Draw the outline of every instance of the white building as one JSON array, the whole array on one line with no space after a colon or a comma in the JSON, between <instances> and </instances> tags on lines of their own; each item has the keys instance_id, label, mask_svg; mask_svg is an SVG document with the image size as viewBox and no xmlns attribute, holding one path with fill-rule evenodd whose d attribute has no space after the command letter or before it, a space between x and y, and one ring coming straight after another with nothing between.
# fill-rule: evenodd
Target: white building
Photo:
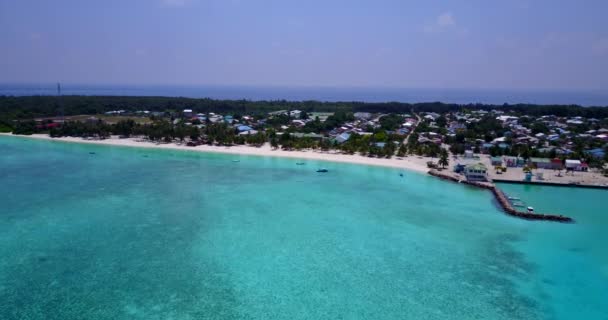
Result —
<instances>
[{"instance_id":1,"label":"white building","mask_svg":"<svg viewBox=\"0 0 608 320\"><path fill-rule=\"evenodd\" d=\"M293 110L289 112L289 116L294 118L299 119L301 115L301 111L299 110Z\"/></svg>"},{"instance_id":2,"label":"white building","mask_svg":"<svg viewBox=\"0 0 608 320\"><path fill-rule=\"evenodd\" d=\"M568 159L566 160L565 161L566 168L567 170L580 171L588 171L588 165L585 163L583 163L579 160L572 160Z\"/></svg>"}]
</instances>

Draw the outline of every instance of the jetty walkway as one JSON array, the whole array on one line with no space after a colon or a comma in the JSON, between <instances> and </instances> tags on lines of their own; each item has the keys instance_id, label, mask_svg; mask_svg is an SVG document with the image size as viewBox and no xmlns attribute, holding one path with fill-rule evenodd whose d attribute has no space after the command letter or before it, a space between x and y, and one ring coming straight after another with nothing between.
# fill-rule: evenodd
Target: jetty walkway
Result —
<instances>
[{"instance_id":1,"label":"jetty walkway","mask_svg":"<svg viewBox=\"0 0 608 320\"><path fill-rule=\"evenodd\" d=\"M566 223L575 222L572 218L558 214L547 214L523 212L515 209L505 194L495 185L489 182L479 182L467 181L448 173L444 173L434 169L431 169L428 173L433 176L446 180L465 184L480 188L486 189L491 191L502 208L509 215L520 218L530 220L540 220L562 222Z\"/></svg>"}]
</instances>

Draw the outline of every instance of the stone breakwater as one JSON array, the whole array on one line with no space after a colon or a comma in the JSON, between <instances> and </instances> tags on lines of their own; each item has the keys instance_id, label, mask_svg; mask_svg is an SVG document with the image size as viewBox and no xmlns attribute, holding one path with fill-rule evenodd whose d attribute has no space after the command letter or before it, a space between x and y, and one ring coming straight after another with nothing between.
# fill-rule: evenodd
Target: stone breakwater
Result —
<instances>
[{"instance_id":1,"label":"stone breakwater","mask_svg":"<svg viewBox=\"0 0 608 320\"><path fill-rule=\"evenodd\" d=\"M573 218L557 214L547 214L523 212L516 210L503 192L492 183L484 182L473 182L459 179L459 178L453 175L440 172L436 170L430 170L428 173L433 176L443 179L465 184L489 190L491 191L502 208L509 215L529 220L540 220L562 222L574 222Z\"/></svg>"}]
</instances>

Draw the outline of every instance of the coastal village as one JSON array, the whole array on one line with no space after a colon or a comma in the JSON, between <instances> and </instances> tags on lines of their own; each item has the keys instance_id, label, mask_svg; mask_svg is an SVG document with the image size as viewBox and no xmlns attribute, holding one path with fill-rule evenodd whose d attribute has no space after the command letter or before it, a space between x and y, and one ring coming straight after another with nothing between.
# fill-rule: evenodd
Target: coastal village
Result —
<instances>
[{"instance_id":1,"label":"coastal village","mask_svg":"<svg viewBox=\"0 0 608 320\"><path fill-rule=\"evenodd\" d=\"M538 219L568 222L570 218L555 214L539 214L515 197L503 194L494 183L513 183L584 187L589 188L608 188L608 118L548 115L534 116L504 108L496 109L458 108L454 111L438 112L429 111L391 112L316 112L293 108L287 108L265 112L237 113L199 112L194 109L182 109L178 111L110 110L101 114L60 117L41 117L28 121L16 121L13 134L46 134L53 138L76 138L91 141L112 140L109 144L135 140L136 145L172 146L203 151L254 154L309 158L314 154L316 159L387 166L415 170L448 180L491 190L506 213L528 219Z\"/></svg>"},{"instance_id":2,"label":"coastal village","mask_svg":"<svg viewBox=\"0 0 608 320\"><path fill-rule=\"evenodd\" d=\"M397 158L417 157L425 161L429 169L438 169L468 181L504 181L532 183L602 186L608 186L607 150L608 146L608 119L576 117L561 117L549 115L534 117L503 110L464 110L443 113L427 112L411 113L329 112L308 112L296 109L277 110L264 114L237 114L203 113L188 109L174 112L164 112L112 110L100 115L63 118L44 118L35 120L35 130L40 131L48 130L52 136L81 135L91 138L102 138L114 133L123 137L138 136L151 141L182 144L193 147L204 144L260 146L267 143L274 149L331 151L377 158ZM76 133L66 129L70 123L86 124L75 131L96 128L89 133ZM144 126L164 130L143 130Z\"/></svg>"}]
</instances>

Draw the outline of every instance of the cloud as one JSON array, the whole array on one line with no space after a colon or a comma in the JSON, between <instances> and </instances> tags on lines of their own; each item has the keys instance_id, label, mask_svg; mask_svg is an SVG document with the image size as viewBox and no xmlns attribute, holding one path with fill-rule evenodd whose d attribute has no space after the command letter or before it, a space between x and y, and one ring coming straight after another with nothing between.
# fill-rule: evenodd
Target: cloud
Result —
<instances>
[{"instance_id":1,"label":"cloud","mask_svg":"<svg viewBox=\"0 0 608 320\"><path fill-rule=\"evenodd\" d=\"M456 21L453 14L450 12L444 12L435 18L434 22L427 25L423 28L424 32L429 33L436 33L445 31L452 28L456 26Z\"/></svg>"},{"instance_id":2,"label":"cloud","mask_svg":"<svg viewBox=\"0 0 608 320\"><path fill-rule=\"evenodd\" d=\"M192 1L190 0L161 0L161 4L168 7L183 7L187 5Z\"/></svg>"},{"instance_id":3,"label":"cloud","mask_svg":"<svg viewBox=\"0 0 608 320\"><path fill-rule=\"evenodd\" d=\"M455 21L452 13L451 12L447 12L442 14L437 17L437 25L441 27L446 27L450 26L455 25Z\"/></svg>"}]
</instances>

